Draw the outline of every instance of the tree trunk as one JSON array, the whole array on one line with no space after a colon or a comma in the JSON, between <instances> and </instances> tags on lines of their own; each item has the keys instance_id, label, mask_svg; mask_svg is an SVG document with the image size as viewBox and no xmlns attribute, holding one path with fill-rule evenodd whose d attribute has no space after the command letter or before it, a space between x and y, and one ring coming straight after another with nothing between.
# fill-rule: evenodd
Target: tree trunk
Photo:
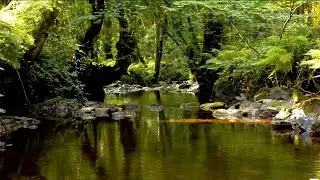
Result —
<instances>
[{"instance_id":1,"label":"tree trunk","mask_svg":"<svg viewBox=\"0 0 320 180\"><path fill-rule=\"evenodd\" d=\"M161 63L163 52L164 36L164 28L158 25L157 32L157 47L155 65L154 84L158 84L159 80L160 69Z\"/></svg>"},{"instance_id":2,"label":"tree trunk","mask_svg":"<svg viewBox=\"0 0 320 180\"><path fill-rule=\"evenodd\" d=\"M113 59L114 57L112 53L112 32L111 30L112 26L112 22L111 18L107 18L104 23L105 24L104 27L108 28L107 30L106 39L105 37L104 47L105 57L108 61L108 59Z\"/></svg>"},{"instance_id":3,"label":"tree trunk","mask_svg":"<svg viewBox=\"0 0 320 180\"><path fill-rule=\"evenodd\" d=\"M119 40L116 45L117 51L116 65L113 67L107 67L103 66L101 67L95 66L90 64L86 71L80 75L80 79L85 85L85 92L90 100L94 100L101 101L104 99L104 93L103 86L113 83L115 81L120 79L123 75L127 73L128 66L138 58L134 55L137 50L137 43L132 34L128 26L128 22L125 16L124 10L122 6L122 0L117 0L120 6L119 13L117 17L119 23L120 31ZM87 47L82 49L83 52L86 52L89 47ZM91 41L85 41L83 42L90 42L86 44L91 44ZM93 31L96 33L99 31ZM89 37L89 34L85 37ZM109 51L108 48L105 50ZM93 47L93 43L91 46Z\"/></svg>"},{"instance_id":4,"label":"tree trunk","mask_svg":"<svg viewBox=\"0 0 320 180\"><path fill-rule=\"evenodd\" d=\"M205 27L203 49L204 54L201 58L200 66L205 65L207 60L209 59L207 55L208 54L212 56L217 56L211 51L215 50L219 50L221 49L220 44L222 38L223 28L221 23L217 21L212 17L206 22ZM196 76L197 79L199 84L199 95L198 93L199 102L202 103L208 102L212 101L215 97L214 92L213 90L215 81L219 78L218 71L205 68L200 68Z\"/></svg>"},{"instance_id":5,"label":"tree trunk","mask_svg":"<svg viewBox=\"0 0 320 180\"><path fill-rule=\"evenodd\" d=\"M91 3L92 9L92 14L95 18L91 20L91 24L89 28L86 32L84 37L80 42L80 46L78 51L77 49L75 56L77 61L78 60L79 60L86 57L90 51L93 52L94 42L96 38L99 34L101 31L104 18L104 14L105 7L104 0L89 0L90 5Z\"/></svg>"},{"instance_id":6,"label":"tree trunk","mask_svg":"<svg viewBox=\"0 0 320 180\"><path fill-rule=\"evenodd\" d=\"M59 13L58 9L55 8L51 11L44 12L43 24L40 25L39 29L34 32L34 40L35 38L34 46L29 49L23 56L23 61L21 61L21 68L18 70L16 70L12 67L7 65L3 66L5 69L5 71L1 72L1 77L0 81L3 88L1 88L1 93L5 94L5 97L1 99L2 107L8 110L14 110L18 109L26 104L29 98L27 96L31 94L30 89L25 90L26 81L29 77L30 68L29 67L36 62L37 62L44 46L48 36L49 36L49 30L54 24ZM29 100L35 101L40 99L38 97L34 97ZM40 97L41 93L36 95Z\"/></svg>"},{"instance_id":7,"label":"tree trunk","mask_svg":"<svg viewBox=\"0 0 320 180\"><path fill-rule=\"evenodd\" d=\"M123 0L118 0L118 2L120 6L118 17L119 24L120 28L120 35L119 40L116 45L117 47L117 62L115 66L116 72L115 77L118 79L123 75L127 73L127 70L131 63L137 60L135 53L137 49L137 42L133 36L128 26L128 22L125 16L124 10L122 6L123 2Z\"/></svg>"},{"instance_id":8,"label":"tree trunk","mask_svg":"<svg viewBox=\"0 0 320 180\"><path fill-rule=\"evenodd\" d=\"M79 50L77 50L75 54L76 60L76 67L83 63L81 60L88 56L91 51L93 59L95 56L94 47L94 43L98 35L100 34L104 20L105 8L105 4L104 0L89 0L92 10L92 14L95 18L91 20L91 24L89 28L86 32L84 38L80 41L80 45ZM95 66L90 63L85 70L80 71L78 78L85 85L84 90L85 93L90 100L103 100L104 94L103 87L104 75L102 72L100 67Z\"/></svg>"},{"instance_id":9,"label":"tree trunk","mask_svg":"<svg viewBox=\"0 0 320 180\"><path fill-rule=\"evenodd\" d=\"M163 56L163 51L164 41L167 35L167 31L168 21L167 14L162 10L158 16L159 17L161 18L161 13L163 19L160 19L160 23L157 24L157 33L156 31L157 42L155 66L154 83L158 85L160 72L162 58ZM166 0L164 0L164 3L166 7L170 7L171 3L170 1Z\"/></svg>"},{"instance_id":10,"label":"tree trunk","mask_svg":"<svg viewBox=\"0 0 320 180\"><path fill-rule=\"evenodd\" d=\"M193 45L189 49L188 55L189 57L189 64L192 72L196 77L199 84L199 92L197 93L198 99L200 103L204 103L212 101L216 97L214 96L213 87L215 82L219 77L218 71L200 67L204 65L208 59L208 55L215 56L217 55L212 50L220 50L220 44L222 37L223 30L222 23L216 20L214 16L209 16L205 23L204 36L202 52L203 56L199 54L200 49L199 45L196 41L194 31L192 27L190 18L188 19L190 28L190 30L193 34Z\"/></svg>"},{"instance_id":11,"label":"tree trunk","mask_svg":"<svg viewBox=\"0 0 320 180\"><path fill-rule=\"evenodd\" d=\"M34 34L35 34L34 39L35 39L34 46L30 48L28 52L24 55L24 60L31 62L31 63L37 60L42 51L43 48L48 37L50 28L54 25L55 22L59 12L59 10L55 8L53 10L49 12L45 12L45 16L43 22L43 23L40 27Z\"/></svg>"}]
</instances>

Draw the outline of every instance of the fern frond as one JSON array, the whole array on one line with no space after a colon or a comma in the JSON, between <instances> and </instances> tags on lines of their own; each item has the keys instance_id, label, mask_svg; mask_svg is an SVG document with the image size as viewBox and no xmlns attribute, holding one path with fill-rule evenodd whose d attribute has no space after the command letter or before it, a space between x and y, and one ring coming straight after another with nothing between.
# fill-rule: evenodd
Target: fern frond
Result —
<instances>
[{"instance_id":1,"label":"fern frond","mask_svg":"<svg viewBox=\"0 0 320 180\"><path fill-rule=\"evenodd\" d=\"M320 60L319 58L315 58L317 59L314 59L306 61L302 61L300 65L305 66L307 66L311 69L319 69L320 67Z\"/></svg>"}]
</instances>

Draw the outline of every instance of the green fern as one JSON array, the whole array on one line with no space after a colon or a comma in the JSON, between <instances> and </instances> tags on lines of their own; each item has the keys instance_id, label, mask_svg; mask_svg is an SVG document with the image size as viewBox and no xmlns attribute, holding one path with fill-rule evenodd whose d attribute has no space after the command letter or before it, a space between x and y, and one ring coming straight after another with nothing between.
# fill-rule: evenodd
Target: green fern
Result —
<instances>
[{"instance_id":1,"label":"green fern","mask_svg":"<svg viewBox=\"0 0 320 180\"><path fill-rule=\"evenodd\" d=\"M270 77L274 76L277 72L287 73L292 70L293 56L293 54L288 52L287 51L287 50L277 47L274 47L269 50L268 50L266 54L266 58L260 61L259 64L260 65L264 67L268 67L272 68L272 72L269 74L269 78Z\"/></svg>"},{"instance_id":2,"label":"green fern","mask_svg":"<svg viewBox=\"0 0 320 180\"><path fill-rule=\"evenodd\" d=\"M305 55L311 56L313 59L307 61L303 61L299 64L302 66L306 66L310 68L311 69L319 69L320 67L320 50L316 49L312 49L308 51Z\"/></svg>"}]
</instances>

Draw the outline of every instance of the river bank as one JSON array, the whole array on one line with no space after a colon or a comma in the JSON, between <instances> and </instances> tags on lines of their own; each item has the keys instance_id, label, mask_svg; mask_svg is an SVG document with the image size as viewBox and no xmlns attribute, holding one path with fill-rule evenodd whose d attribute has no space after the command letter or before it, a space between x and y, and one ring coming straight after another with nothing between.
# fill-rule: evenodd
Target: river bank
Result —
<instances>
[{"instance_id":1,"label":"river bank","mask_svg":"<svg viewBox=\"0 0 320 180\"><path fill-rule=\"evenodd\" d=\"M187 111L192 107L208 112L212 113L211 118L221 120L228 122L235 122L234 120L243 123L252 123L260 121L271 125L273 129L281 133L291 131L298 134L306 134L309 136L320 136L320 126L318 122L320 115L320 98L316 97L306 97L300 94L298 95L288 89L282 88L266 88L261 90L252 98L248 98L243 94L234 98L235 100L231 102L217 102L199 105L189 102L184 102L179 105L180 109ZM144 105L134 102L123 102L116 104L107 98L105 102L97 102L89 101L81 102L75 99L65 99L58 97L31 106L21 113L21 117L15 116L0 117L0 133L1 137L8 137L13 132L22 128L37 129L41 121L54 121L60 124L70 123L74 128L78 128L83 124L87 124L93 121L99 120L106 121L116 121L134 119L141 108L147 108L154 112L161 112L165 108L161 101L155 104L148 105ZM193 95L197 92L198 84L189 81L189 82L178 83L174 82L170 83L162 83L162 86L152 87L146 87L135 85L122 84L118 82L105 87L106 97L116 95L123 95L144 92L164 92L187 93Z\"/></svg>"},{"instance_id":2,"label":"river bank","mask_svg":"<svg viewBox=\"0 0 320 180\"><path fill-rule=\"evenodd\" d=\"M60 124L69 123L76 128L80 127L81 124L85 124L95 120L112 121L117 121L125 119L133 118L136 116L135 111L141 108L141 105L128 102L120 105L110 104L101 102L87 101L83 102L76 99L66 99L59 97L55 97L44 102L35 104L27 107L17 116L4 116L0 117L0 138L5 139L11 136L10 134L23 128L32 129L37 129L39 124L43 121L54 121ZM161 85L156 87L146 87L135 85L122 84L117 82L105 87L106 95L115 94L128 94L141 91L158 91L181 92L194 94L196 92L198 85L190 81L181 83L174 82L170 83L161 82ZM147 107L153 111L161 111L164 107L160 105L153 104Z\"/></svg>"},{"instance_id":3,"label":"river bank","mask_svg":"<svg viewBox=\"0 0 320 180\"><path fill-rule=\"evenodd\" d=\"M243 94L237 97L236 96L237 102L227 106L224 102L219 102L204 104L200 107L205 110L212 111L212 117L219 119L243 119L247 118L252 119L269 119L274 130L281 132L293 131L298 134L305 134L308 136L320 136L320 110L319 112L320 104L320 96L306 96L300 92L294 91L284 88L277 87L275 88L262 88L253 98L249 99Z\"/></svg>"},{"instance_id":4,"label":"river bank","mask_svg":"<svg viewBox=\"0 0 320 180\"><path fill-rule=\"evenodd\" d=\"M318 177L319 164L317 159L320 146L319 142L313 139L309 142L298 134L286 133L278 133L272 130L269 119L259 120L249 118L250 122L239 120L218 120L212 118L212 112L207 112L212 119L199 117L199 104L193 103L186 109L180 105L198 101L196 96L188 93L145 91L131 94L113 95L119 104L134 104L139 105L135 117L130 120L94 120L84 124L79 124L77 128L71 122L57 127L54 120L42 121L37 130L21 129L13 133L11 138L6 141L6 151L0 153L0 177L6 179L46 179L50 180L71 178L76 179L124 179L128 177L135 179L166 179L174 177L178 179L191 179L195 178L208 179L214 177L218 179L226 178L226 173L230 179L236 179L240 176L246 179L284 179L290 175L298 179L306 179L312 177ZM152 111L151 105L160 104L165 107L160 111ZM301 169L297 172L293 170Z\"/></svg>"}]
</instances>

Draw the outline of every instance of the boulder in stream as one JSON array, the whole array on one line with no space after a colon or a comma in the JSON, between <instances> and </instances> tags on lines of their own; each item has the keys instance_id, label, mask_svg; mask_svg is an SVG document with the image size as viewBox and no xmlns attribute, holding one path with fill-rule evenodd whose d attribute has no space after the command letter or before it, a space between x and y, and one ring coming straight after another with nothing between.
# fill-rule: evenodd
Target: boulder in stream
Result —
<instances>
[{"instance_id":1,"label":"boulder in stream","mask_svg":"<svg viewBox=\"0 0 320 180\"><path fill-rule=\"evenodd\" d=\"M29 110L30 113L33 117L46 120L56 120L58 121L67 119L71 120L75 120L90 121L99 118L106 118L110 117L111 113L119 110L120 108L114 105L110 105L102 103L89 101L83 104L78 101L74 99L69 99L55 98L42 103L40 103L32 106Z\"/></svg>"},{"instance_id":2,"label":"boulder in stream","mask_svg":"<svg viewBox=\"0 0 320 180\"><path fill-rule=\"evenodd\" d=\"M240 109L218 109L213 111L212 116L218 119L229 119L240 118L244 117L244 114L248 112L245 111Z\"/></svg>"},{"instance_id":3,"label":"boulder in stream","mask_svg":"<svg viewBox=\"0 0 320 180\"><path fill-rule=\"evenodd\" d=\"M311 98L300 103L298 106L301 107L307 116L319 116L320 114L320 98L318 97L314 97L316 98Z\"/></svg>"},{"instance_id":4,"label":"boulder in stream","mask_svg":"<svg viewBox=\"0 0 320 180\"><path fill-rule=\"evenodd\" d=\"M109 116L110 110L111 112L110 108L96 108L94 112L96 118L108 118Z\"/></svg>"},{"instance_id":5,"label":"boulder in stream","mask_svg":"<svg viewBox=\"0 0 320 180\"><path fill-rule=\"evenodd\" d=\"M291 98L292 94L290 89L282 87L274 87L272 88L261 88L259 92L254 96L254 100L257 101L262 100L260 99L265 99L282 100L287 100Z\"/></svg>"},{"instance_id":6,"label":"boulder in stream","mask_svg":"<svg viewBox=\"0 0 320 180\"><path fill-rule=\"evenodd\" d=\"M258 117L256 118L261 119L271 119L276 116L276 115L278 112L277 110L269 109L262 109L258 111Z\"/></svg>"},{"instance_id":7,"label":"boulder in stream","mask_svg":"<svg viewBox=\"0 0 320 180\"><path fill-rule=\"evenodd\" d=\"M36 119L26 117L12 116L1 116L0 119L0 137L4 136L8 136L13 132L22 128L31 129L37 129L39 124L40 124L40 121Z\"/></svg>"},{"instance_id":8,"label":"boulder in stream","mask_svg":"<svg viewBox=\"0 0 320 180\"><path fill-rule=\"evenodd\" d=\"M111 117L113 120L117 120L117 121L126 119L131 118L133 118L137 115L135 114L137 113L133 112L127 111L129 112L116 112L112 113Z\"/></svg>"},{"instance_id":9,"label":"boulder in stream","mask_svg":"<svg viewBox=\"0 0 320 180\"><path fill-rule=\"evenodd\" d=\"M216 109L222 108L226 105L225 104L224 102L215 102L211 103L207 103L200 105L200 109L204 110L205 111L214 111Z\"/></svg>"},{"instance_id":10,"label":"boulder in stream","mask_svg":"<svg viewBox=\"0 0 320 180\"><path fill-rule=\"evenodd\" d=\"M285 120L289 118L291 114L292 113L290 113L286 110L281 110L280 112L279 110L279 114L278 112L274 118L274 120Z\"/></svg>"},{"instance_id":11,"label":"boulder in stream","mask_svg":"<svg viewBox=\"0 0 320 180\"><path fill-rule=\"evenodd\" d=\"M316 120L314 117L306 116L302 108L292 109L291 114L289 111L285 110L280 111L273 120L272 123L273 128L276 130L284 130L282 129L294 130L301 133L305 132L309 133L311 130L312 124L314 124Z\"/></svg>"},{"instance_id":12,"label":"boulder in stream","mask_svg":"<svg viewBox=\"0 0 320 180\"><path fill-rule=\"evenodd\" d=\"M152 104L148 106L147 106L151 111L155 112L159 112L163 110L164 109L164 105L158 104Z\"/></svg>"}]
</instances>

